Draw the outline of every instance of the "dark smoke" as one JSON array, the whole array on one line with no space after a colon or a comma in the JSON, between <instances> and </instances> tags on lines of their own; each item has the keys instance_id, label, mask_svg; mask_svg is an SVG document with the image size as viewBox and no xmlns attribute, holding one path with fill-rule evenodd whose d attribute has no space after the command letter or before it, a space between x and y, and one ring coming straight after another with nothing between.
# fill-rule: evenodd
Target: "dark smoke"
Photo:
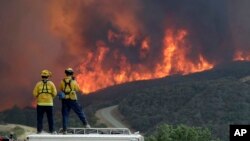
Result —
<instances>
[{"instance_id":1,"label":"dark smoke","mask_svg":"<svg viewBox=\"0 0 250 141\"><path fill-rule=\"evenodd\" d=\"M162 55L163 39L167 28L172 28L176 34L178 29L188 29L188 35L186 40L187 46L190 50L188 57L193 61L197 60L200 53L209 61L217 64L233 60L233 56L236 49L240 49L246 52L250 51L250 41L248 38L250 34L250 15L249 8L250 2L247 0L186 0L99 0L92 1L92 0L81 1L61 0L65 15L73 11L77 11L77 19L72 26L74 33L83 41L73 46L81 51L76 53L77 57L69 53L68 40L55 37L50 30L51 23L49 7L53 1L43 0L0 0L0 76L1 96L0 100L1 106L0 110L12 107L13 105L24 106L30 105L32 98L31 93L36 81L40 79L40 71L45 68L51 70L54 74L53 80L58 84L59 80L63 75L63 69L69 65L75 66L86 58L86 53L90 51L95 53L99 44L109 48L109 53L104 57L103 68L107 69L111 67L119 72L120 68L115 64L119 64L120 58L116 59L113 52L118 52L119 55L125 55L136 71L138 64L142 64L149 69L155 68L156 62L162 61ZM150 38L150 44L151 48L145 57L140 57L139 51L139 47L145 38ZM131 35L131 33L136 34L136 41L134 45L125 46L123 43L124 38ZM120 36L111 42L108 37L109 30ZM78 9L74 9L75 5L80 5Z\"/></svg>"},{"instance_id":2,"label":"dark smoke","mask_svg":"<svg viewBox=\"0 0 250 141\"><path fill-rule=\"evenodd\" d=\"M230 20L229 19L230 30L233 36L233 38L234 48L241 49L246 53L249 55L250 49L250 39L249 41L250 33L250 11L248 6L250 3L250 1L248 0L234 1L236 0L230 0L229 10Z\"/></svg>"},{"instance_id":3,"label":"dark smoke","mask_svg":"<svg viewBox=\"0 0 250 141\"><path fill-rule=\"evenodd\" d=\"M120 53L125 55L131 64L136 64L143 63L149 68L154 65L161 59L162 43L165 31L167 28L171 28L175 30L182 29L188 29L188 45L191 51L189 54L189 58L195 62L201 53L208 61L215 63L222 63L233 59L234 49L232 42L232 34L230 29L228 4L229 4L227 0L191 0L187 1L179 0L142 0L134 2L133 0L125 1L119 0L117 1L113 1L112 5L104 1L94 2L88 5L84 5L81 9L77 23L78 33L82 38L82 39L88 41L81 47L87 47L94 52L97 48L96 41L102 40L110 50L110 55L106 56L105 66L111 63L118 64L117 62L113 62L112 53L118 49ZM137 43L134 48L125 47L121 40L114 42L110 42L107 38L107 34L110 29L119 34L126 36L126 31L121 30L112 20L115 18L116 14L121 15L125 13L129 14L132 10L134 12L134 16L137 25L133 25L138 28L139 35L137 39ZM152 51L146 56L148 57L142 59L138 54L138 49L143 38L149 36L152 41L151 42ZM102 7L110 6L109 11Z\"/></svg>"}]
</instances>

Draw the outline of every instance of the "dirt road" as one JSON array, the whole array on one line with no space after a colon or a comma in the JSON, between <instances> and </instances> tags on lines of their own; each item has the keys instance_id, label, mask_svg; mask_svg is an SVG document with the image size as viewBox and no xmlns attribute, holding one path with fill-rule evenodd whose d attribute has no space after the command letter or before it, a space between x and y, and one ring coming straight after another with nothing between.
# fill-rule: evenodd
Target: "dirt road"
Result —
<instances>
[{"instance_id":1,"label":"dirt road","mask_svg":"<svg viewBox=\"0 0 250 141\"><path fill-rule=\"evenodd\" d=\"M95 115L97 116L95 117L98 117L100 123L102 123L108 126L108 127L123 128L128 128L128 126L126 126L126 124L122 122L122 120L117 117L119 116L115 116L115 113L117 113L117 109L118 107L119 106L116 105L112 106L98 110Z\"/></svg>"}]
</instances>

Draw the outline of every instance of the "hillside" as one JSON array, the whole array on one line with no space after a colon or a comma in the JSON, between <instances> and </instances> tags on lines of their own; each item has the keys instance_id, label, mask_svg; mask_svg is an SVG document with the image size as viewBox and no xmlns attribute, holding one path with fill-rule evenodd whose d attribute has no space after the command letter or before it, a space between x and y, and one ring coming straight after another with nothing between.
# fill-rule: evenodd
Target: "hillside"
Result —
<instances>
[{"instance_id":1,"label":"hillside","mask_svg":"<svg viewBox=\"0 0 250 141\"><path fill-rule=\"evenodd\" d=\"M250 75L250 62L239 61L237 62L232 62L225 64L221 64L216 67L213 69L197 73L195 73L183 76L178 74L169 76L162 78L149 80L135 81L108 87L92 93L89 95L83 97L82 100L84 100L85 104L88 105L96 104L101 103L99 104L112 103L118 103L125 97L126 97L132 93L136 90L137 90L162 86L175 84L185 82L190 82L198 80L210 80L228 77L232 77L238 79L242 78L246 76Z\"/></svg>"},{"instance_id":2,"label":"hillside","mask_svg":"<svg viewBox=\"0 0 250 141\"><path fill-rule=\"evenodd\" d=\"M151 80L137 81L113 86L100 90L89 95L79 97L79 101L84 105L86 114L89 120L94 127L98 127L99 125L95 124L97 120L94 114L98 109L109 106L119 104L119 110L132 126L131 127L144 133L148 132L161 123L174 124L184 124L194 126L209 127L215 135L227 141L229 123L230 124L249 124L250 108L250 99L249 95L250 89L250 82L247 81L248 76L250 76L250 62L232 62L226 64L220 65L211 70L182 76L183 75L174 75L162 78ZM34 127L36 122L35 115L35 109L31 108L27 108L21 109L17 107L13 107L13 108L0 113L0 123L15 123L27 125ZM55 101L55 120L56 128L59 129L61 125L60 102L57 98ZM71 126L79 127L79 121L72 111L70 121Z\"/></svg>"},{"instance_id":3,"label":"hillside","mask_svg":"<svg viewBox=\"0 0 250 141\"><path fill-rule=\"evenodd\" d=\"M190 126L207 127L212 130L214 135L224 140L228 140L229 124L249 124L250 108L250 86L247 82L243 83L241 80L250 74L250 63L246 62L236 62L234 63L225 65L210 71L184 76L183 77L182 81L175 81L175 83L167 83L157 86L149 88L139 89L131 94L119 104L119 109L127 119L132 124L134 128L144 132L148 132L158 125L164 123L172 125L184 124Z\"/></svg>"}]
</instances>

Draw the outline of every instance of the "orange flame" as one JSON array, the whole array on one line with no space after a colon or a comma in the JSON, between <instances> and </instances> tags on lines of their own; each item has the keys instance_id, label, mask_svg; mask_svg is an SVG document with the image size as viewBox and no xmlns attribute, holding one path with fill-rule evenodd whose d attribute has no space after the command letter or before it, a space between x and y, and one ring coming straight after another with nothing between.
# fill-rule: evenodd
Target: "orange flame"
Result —
<instances>
[{"instance_id":1,"label":"orange flame","mask_svg":"<svg viewBox=\"0 0 250 141\"><path fill-rule=\"evenodd\" d=\"M164 77L175 73L186 74L194 72L197 72L213 68L213 64L210 63L200 54L196 61L189 60L187 56L189 51L185 44L185 38L187 35L187 30L179 30L175 35L173 30L167 30L166 35L164 39L163 56L163 60L157 64L155 69L153 71L148 68L142 64L138 64L136 67L128 62L127 58L123 55L118 52L113 52L113 57L119 60L119 68L123 68L117 72L112 66L105 69L102 65L103 60L109 52L109 50L105 43L97 44L98 48L96 54L90 53L85 61L81 64L79 68L80 74L77 75L77 79L81 88L85 93L89 93L112 85L138 80L143 80ZM141 52L147 53L150 49L149 39L144 39L141 44Z\"/></svg>"},{"instance_id":2,"label":"orange flame","mask_svg":"<svg viewBox=\"0 0 250 141\"><path fill-rule=\"evenodd\" d=\"M146 65L148 62L141 62L134 64L129 61L132 60L128 58L117 48L109 48L109 43L114 43L118 42L124 46L122 47L134 47L130 49L136 49L138 46L138 58L144 61L148 61L152 55L153 50L150 35L142 36L141 32L144 28L143 24L138 19L135 14L140 8L131 1L130 7L132 6L131 10L127 10L122 1L116 1L116 4L110 4L110 2L102 1L101 4L95 5L95 2L91 1L70 1L63 0L59 1L53 1L51 5L52 21L52 29L53 33L63 40L67 44L63 47L68 47L68 53L73 56L78 57L77 61L81 60L81 62L77 69L79 73L76 78L83 92L88 93L110 86L127 82L138 80L144 80L164 77L175 73L184 74L201 71L213 68L213 64L211 63L201 54L196 58L191 60L189 56L191 51L186 42L186 38L188 35L188 31L184 29L179 30L173 29L167 29L163 41L162 51L160 55L155 57L159 59L154 60L155 64ZM89 24L87 15L83 15L79 16L79 11L92 5L90 4L94 4L100 13L106 21L110 22L115 29L107 29L107 42L101 39L97 40L93 49L87 42L84 36L89 36L81 34L87 29ZM81 23L77 23L78 18L84 18L79 21ZM114 60L104 60L112 58ZM119 13L115 11L124 11Z\"/></svg>"},{"instance_id":3,"label":"orange flame","mask_svg":"<svg viewBox=\"0 0 250 141\"><path fill-rule=\"evenodd\" d=\"M149 53L150 47L150 43L149 38L147 38L143 40L141 44L140 53L140 57L141 59L146 58L147 54Z\"/></svg>"},{"instance_id":4,"label":"orange flame","mask_svg":"<svg viewBox=\"0 0 250 141\"><path fill-rule=\"evenodd\" d=\"M185 45L185 38L187 35L187 31L183 30L179 30L175 36L172 30L168 30L167 29L166 34L164 41L164 45L165 45L163 53L164 57L163 62L162 64L157 64L157 72L159 73L158 77L162 77L162 76L171 74L175 73L186 74L194 72L198 72L213 68L213 64L212 64L205 60L205 58L200 54L196 61L189 60L187 56L189 51L187 47Z\"/></svg>"},{"instance_id":5,"label":"orange flame","mask_svg":"<svg viewBox=\"0 0 250 141\"><path fill-rule=\"evenodd\" d=\"M237 51L234 56L234 61L250 61L250 52Z\"/></svg>"}]
</instances>

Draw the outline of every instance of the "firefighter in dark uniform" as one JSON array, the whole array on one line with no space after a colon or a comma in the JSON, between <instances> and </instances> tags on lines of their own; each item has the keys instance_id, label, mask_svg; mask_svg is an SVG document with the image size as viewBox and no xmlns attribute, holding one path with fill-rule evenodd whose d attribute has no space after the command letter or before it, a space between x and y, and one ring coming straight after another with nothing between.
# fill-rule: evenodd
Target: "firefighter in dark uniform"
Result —
<instances>
[{"instance_id":1,"label":"firefighter in dark uniform","mask_svg":"<svg viewBox=\"0 0 250 141\"><path fill-rule=\"evenodd\" d=\"M53 98L56 96L57 92L56 88L53 82L48 79L48 78L52 76L52 74L50 71L46 70L42 70L41 74L42 80L38 82L34 88L33 92L33 96L36 98L37 102L37 133L41 133L43 129L43 117L44 113L46 113L48 122L49 130L50 133L57 133L54 131L54 127L53 110Z\"/></svg>"},{"instance_id":2,"label":"firefighter in dark uniform","mask_svg":"<svg viewBox=\"0 0 250 141\"><path fill-rule=\"evenodd\" d=\"M84 127L85 126L86 128L90 128L90 125L89 125L85 115L82 107L77 101L77 92L80 92L80 89L77 82L74 78L73 73L74 75L74 72L72 68L67 68L65 71L66 77L61 81L60 86L61 94L60 92L59 97L61 97L62 106L61 113L62 111L63 123L63 133L66 134L67 132L67 127L69 118L70 110L72 109L77 115L81 121Z\"/></svg>"}]
</instances>

